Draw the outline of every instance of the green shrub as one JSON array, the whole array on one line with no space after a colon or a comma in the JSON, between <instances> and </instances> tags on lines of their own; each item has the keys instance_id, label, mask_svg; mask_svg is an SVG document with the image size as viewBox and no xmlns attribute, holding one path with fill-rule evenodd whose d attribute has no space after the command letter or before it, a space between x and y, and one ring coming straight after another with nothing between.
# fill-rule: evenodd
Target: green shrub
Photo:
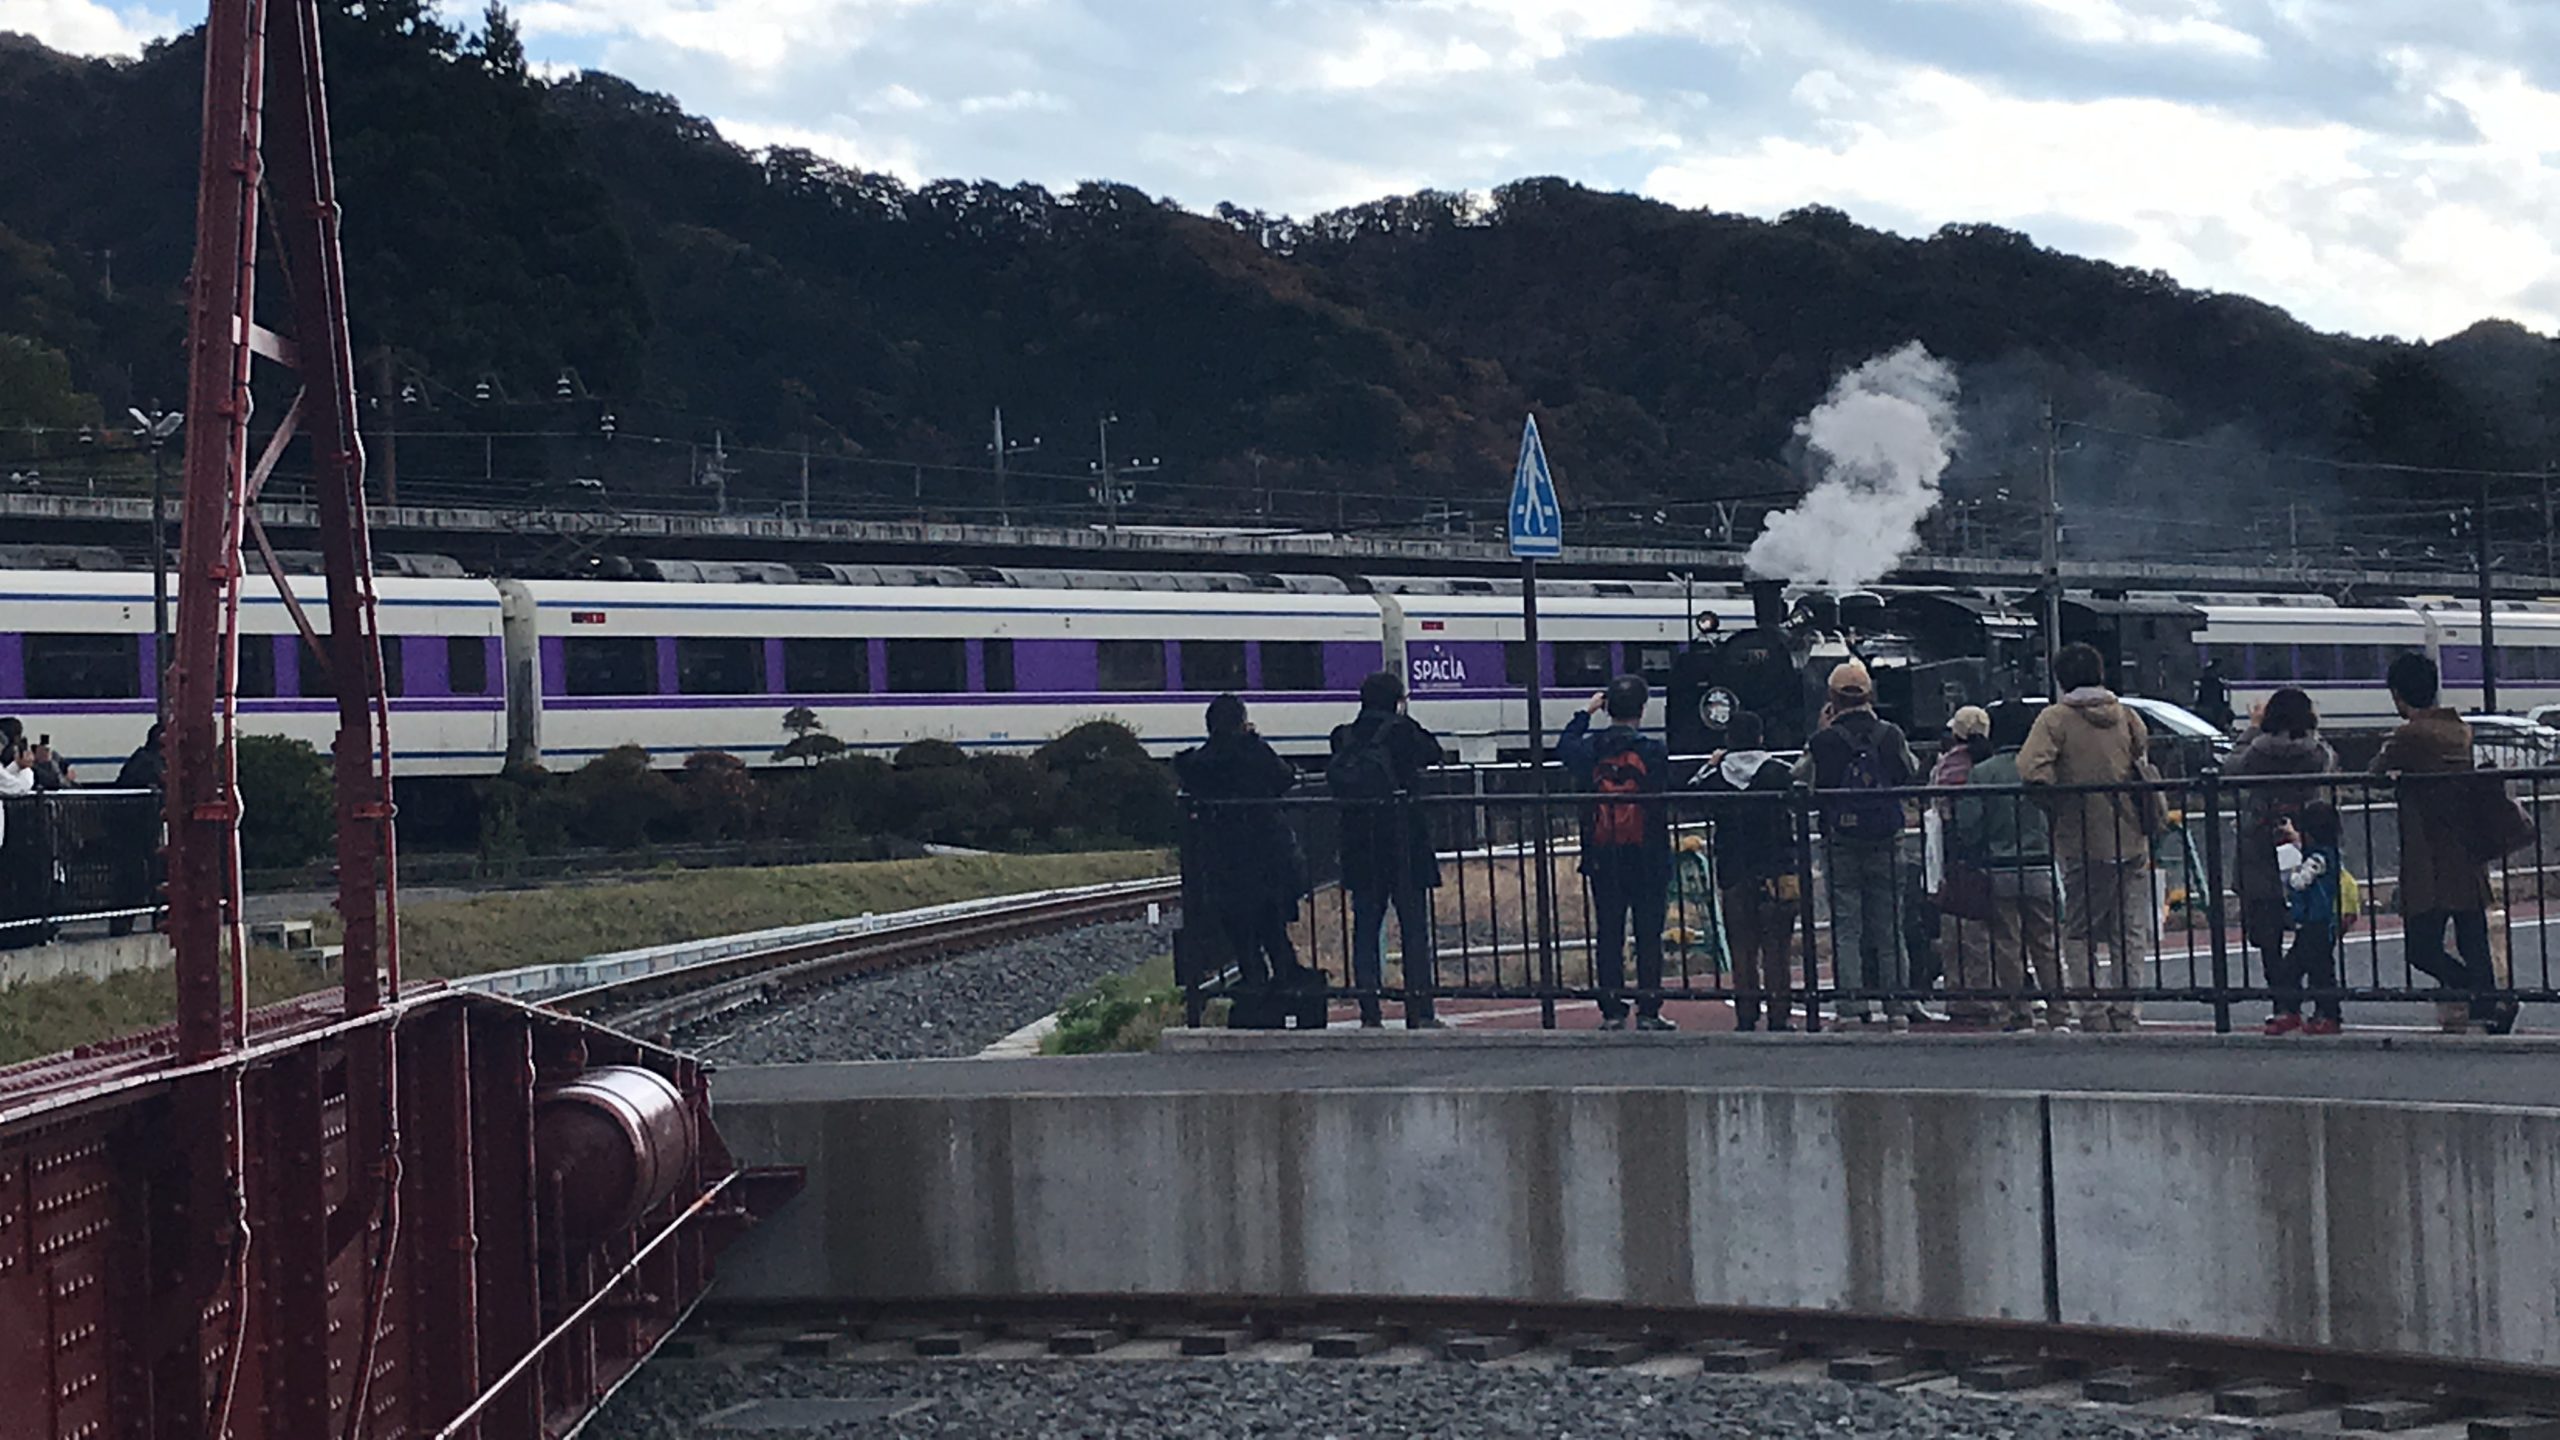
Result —
<instances>
[{"instance_id":1,"label":"green shrub","mask_svg":"<svg viewBox=\"0 0 2560 1440\"><path fill-rule=\"evenodd\" d=\"M1176 785L1168 766L1142 756L1135 759L1114 757L1086 765L1070 774L1066 781L1064 799L1066 813L1077 818L1079 824L1105 834L1144 844L1170 842L1177 828L1179 805Z\"/></svg>"},{"instance_id":2,"label":"green shrub","mask_svg":"<svg viewBox=\"0 0 2560 1440\"><path fill-rule=\"evenodd\" d=\"M972 757L970 768L986 785L989 799L975 831L975 843L987 845L1030 844L1045 840L1062 823L1065 785L1058 776L1025 755L988 754Z\"/></svg>"},{"instance_id":3,"label":"green shrub","mask_svg":"<svg viewBox=\"0 0 2560 1440\"><path fill-rule=\"evenodd\" d=\"M938 738L924 738L909 742L895 752L892 763L895 769L902 771L965 767L969 760L968 754L952 741Z\"/></svg>"},{"instance_id":4,"label":"green shrub","mask_svg":"<svg viewBox=\"0 0 2560 1440\"><path fill-rule=\"evenodd\" d=\"M891 778L891 814L884 829L916 839L946 844L968 844L978 835L993 802L989 781L969 767L932 765L921 768L899 769Z\"/></svg>"},{"instance_id":5,"label":"green shrub","mask_svg":"<svg viewBox=\"0 0 2560 1440\"><path fill-rule=\"evenodd\" d=\"M849 753L767 781L778 790L767 805L768 818L790 836L802 839L838 839L876 834L896 828L890 824L892 767L876 756Z\"/></svg>"},{"instance_id":6,"label":"green shrub","mask_svg":"<svg viewBox=\"0 0 2560 1440\"><path fill-rule=\"evenodd\" d=\"M1049 770L1066 776L1105 762L1147 762L1149 758L1142 742L1128 725L1116 720L1094 719L1076 725L1042 746L1031 758Z\"/></svg>"},{"instance_id":7,"label":"green shrub","mask_svg":"<svg viewBox=\"0 0 2560 1440\"><path fill-rule=\"evenodd\" d=\"M1152 1050L1162 1030L1180 1024L1185 999L1180 988L1143 971L1136 975L1111 977L1061 1008L1057 1029L1044 1048L1051 1054L1073 1055Z\"/></svg>"},{"instance_id":8,"label":"green shrub","mask_svg":"<svg viewBox=\"0 0 2560 1440\"><path fill-rule=\"evenodd\" d=\"M569 807L571 834L581 843L612 849L633 849L677 832L683 804L672 779L652 768L648 751L638 745L623 745L610 750L566 777L560 790Z\"/></svg>"},{"instance_id":9,"label":"green shrub","mask_svg":"<svg viewBox=\"0 0 2560 1440\"><path fill-rule=\"evenodd\" d=\"M681 793L685 839L699 842L748 840L762 835L766 793L741 758L721 751L699 751L685 761Z\"/></svg>"},{"instance_id":10,"label":"green shrub","mask_svg":"<svg viewBox=\"0 0 2560 1440\"><path fill-rule=\"evenodd\" d=\"M335 842L334 788L329 762L309 742L268 735L241 735L237 742L237 777L243 811L240 826L242 865L251 869L287 868L305 864L331 851Z\"/></svg>"}]
</instances>

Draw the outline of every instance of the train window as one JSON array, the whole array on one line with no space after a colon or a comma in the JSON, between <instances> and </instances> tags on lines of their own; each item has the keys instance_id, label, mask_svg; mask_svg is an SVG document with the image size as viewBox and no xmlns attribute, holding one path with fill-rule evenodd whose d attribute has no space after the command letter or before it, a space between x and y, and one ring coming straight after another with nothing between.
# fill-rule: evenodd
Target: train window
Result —
<instances>
[{"instance_id":1,"label":"train window","mask_svg":"<svg viewBox=\"0 0 2560 1440\"><path fill-rule=\"evenodd\" d=\"M1586 642L1568 642L1555 645L1555 683L1559 688L1574 689L1604 687L1613 677L1610 648L1606 643Z\"/></svg>"},{"instance_id":2,"label":"train window","mask_svg":"<svg viewBox=\"0 0 2560 1440\"><path fill-rule=\"evenodd\" d=\"M1266 691L1293 692L1312 692L1324 689L1324 674L1321 645L1312 641L1261 641L1260 648L1262 689Z\"/></svg>"},{"instance_id":3,"label":"train window","mask_svg":"<svg viewBox=\"0 0 2560 1440\"><path fill-rule=\"evenodd\" d=\"M2338 647L2339 657L2336 678L2351 681L2370 681L2380 678L2383 664L2381 648L2373 645L2346 644Z\"/></svg>"},{"instance_id":4,"label":"train window","mask_svg":"<svg viewBox=\"0 0 2560 1440\"><path fill-rule=\"evenodd\" d=\"M456 695L483 695L489 692L487 650L483 638L474 636L450 636L445 638L447 691Z\"/></svg>"},{"instance_id":5,"label":"train window","mask_svg":"<svg viewBox=\"0 0 2560 1440\"><path fill-rule=\"evenodd\" d=\"M2307 681L2324 681L2336 678L2337 658L2335 645L2313 643L2296 646L2297 661L2296 678Z\"/></svg>"},{"instance_id":6,"label":"train window","mask_svg":"<svg viewBox=\"0 0 2560 1440\"><path fill-rule=\"evenodd\" d=\"M332 698L336 695L328 652L314 646L310 640L297 635L289 641L295 652L297 667L297 693L304 698ZM322 636L320 644L325 647L328 639Z\"/></svg>"},{"instance_id":7,"label":"train window","mask_svg":"<svg viewBox=\"0 0 2560 1440\"><path fill-rule=\"evenodd\" d=\"M1536 677L1536 668L1532 661L1529 647L1526 642L1506 642L1504 648L1504 674L1506 685L1526 689Z\"/></svg>"},{"instance_id":8,"label":"train window","mask_svg":"<svg viewBox=\"0 0 2560 1440\"><path fill-rule=\"evenodd\" d=\"M1153 640L1104 640L1097 643L1098 678L1101 689L1116 691L1162 691L1165 687L1164 647L1161 642Z\"/></svg>"},{"instance_id":9,"label":"train window","mask_svg":"<svg viewBox=\"0 0 2560 1440\"><path fill-rule=\"evenodd\" d=\"M1010 639L992 638L982 642L982 688L988 693L1011 693L1017 689L1014 642Z\"/></svg>"},{"instance_id":10,"label":"train window","mask_svg":"<svg viewBox=\"0 0 2560 1440\"><path fill-rule=\"evenodd\" d=\"M2225 680L2236 681L2248 678L2250 673L2249 647L2244 644L2216 643L2205 646L2207 663L2220 663Z\"/></svg>"},{"instance_id":11,"label":"train window","mask_svg":"<svg viewBox=\"0 0 2560 1440\"><path fill-rule=\"evenodd\" d=\"M730 637L680 637L676 642L676 675L679 694L730 695L762 693L765 689L763 646L761 639Z\"/></svg>"},{"instance_id":12,"label":"train window","mask_svg":"<svg viewBox=\"0 0 2560 1440\"><path fill-rule=\"evenodd\" d=\"M2251 656L2251 674L2255 680L2289 683L2296 678L2294 648L2289 644L2259 642L2250 646Z\"/></svg>"},{"instance_id":13,"label":"train window","mask_svg":"<svg viewBox=\"0 0 2560 1440\"><path fill-rule=\"evenodd\" d=\"M1181 690L1194 693L1237 692L1245 687L1245 645L1240 641L1185 640L1179 643Z\"/></svg>"},{"instance_id":14,"label":"train window","mask_svg":"<svg viewBox=\"0 0 2560 1440\"><path fill-rule=\"evenodd\" d=\"M784 688L788 694L799 695L858 694L870 690L869 641L859 638L827 637L784 639Z\"/></svg>"},{"instance_id":15,"label":"train window","mask_svg":"<svg viewBox=\"0 0 2560 1440\"><path fill-rule=\"evenodd\" d=\"M886 688L895 693L957 694L966 690L965 642L958 639L893 639L886 642Z\"/></svg>"},{"instance_id":16,"label":"train window","mask_svg":"<svg viewBox=\"0 0 2560 1440\"><path fill-rule=\"evenodd\" d=\"M35 699L113 699L139 697L140 637L132 634L75 633L29 634L23 637L25 696Z\"/></svg>"},{"instance_id":17,"label":"train window","mask_svg":"<svg viewBox=\"0 0 2560 1440\"><path fill-rule=\"evenodd\" d=\"M593 636L565 638L562 647L565 692L572 696L610 696L657 693L657 642L647 637Z\"/></svg>"},{"instance_id":18,"label":"train window","mask_svg":"<svg viewBox=\"0 0 2560 1440\"><path fill-rule=\"evenodd\" d=\"M235 695L242 698L268 698L276 695L276 637L260 634L241 635L238 647Z\"/></svg>"},{"instance_id":19,"label":"train window","mask_svg":"<svg viewBox=\"0 0 2560 1440\"><path fill-rule=\"evenodd\" d=\"M1635 669L1653 686L1666 686L1670 682L1677 652L1675 648L1667 645L1655 646L1632 646L1635 658Z\"/></svg>"}]
</instances>

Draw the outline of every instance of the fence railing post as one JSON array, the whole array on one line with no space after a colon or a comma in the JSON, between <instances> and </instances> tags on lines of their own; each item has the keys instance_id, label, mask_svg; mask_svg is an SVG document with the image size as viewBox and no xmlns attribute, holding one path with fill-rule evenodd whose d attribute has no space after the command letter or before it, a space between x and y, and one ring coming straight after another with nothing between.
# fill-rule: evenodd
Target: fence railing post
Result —
<instances>
[{"instance_id":1,"label":"fence railing post","mask_svg":"<svg viewBox=\"0 0 2560 1440\"><path fill-rule=\"evenodd\" d=\"M2232 1030L2229 960L2223 901L2223 848L2221 840L2221 773L2218 764L2208 762L2200 769L2205 829L2204 875L2202 881L2209 936L2216 1033L2227 1034Z\"/></svg>"},{"instance_id":2,"label":"fence railing post","mask_svg":"<svg viewBox=\"0 0 2560 1440\"><path fill-rule=\"evenodd\" d=\"M1805 1028L1808 1033L1818 1033L1822 1027L1820 964L1812 850L1813 828L1813 793L1809 786L1798 784L1791 788L1789 809L1799 894L1798 914L1804 949L1804 978Z\"/></svg>"}]
</instances>

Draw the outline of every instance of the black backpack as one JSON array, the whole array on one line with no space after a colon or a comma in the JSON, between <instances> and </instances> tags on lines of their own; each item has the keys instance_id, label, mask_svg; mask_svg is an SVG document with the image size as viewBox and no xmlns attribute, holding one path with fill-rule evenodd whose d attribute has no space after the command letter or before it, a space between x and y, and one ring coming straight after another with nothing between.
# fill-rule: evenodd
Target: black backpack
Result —
<instances>
[{"instance_id":1,"label":"black backpack","mask_svg":"<svg viewBox=\"0 0 2560 1440\"><path fill-rule=\"evenodd\" d=\"M1384 800L1394 796L1399 788L1386 741L1387 726L1381 724L1364 735L1354 733L1328 761L1325 772L1327 787L1335 798L1350 800Z\"/></svg>"},{"instance_id":2,"label":"black backpack","mask_svg":"<svg viewBox=\"0 0 2560 1440\"><path fill-rule=\"evenodd\" d=\"M1853 749L1833 790L1852 793L1825 795L1823 802L1825 831L1833 838L1847 840L1879 840L1899 835L1906 820L1901 799L1886 792L1889 788L1880 730L1861 739L1843 735Z\"/></svg>"}]
</instances>

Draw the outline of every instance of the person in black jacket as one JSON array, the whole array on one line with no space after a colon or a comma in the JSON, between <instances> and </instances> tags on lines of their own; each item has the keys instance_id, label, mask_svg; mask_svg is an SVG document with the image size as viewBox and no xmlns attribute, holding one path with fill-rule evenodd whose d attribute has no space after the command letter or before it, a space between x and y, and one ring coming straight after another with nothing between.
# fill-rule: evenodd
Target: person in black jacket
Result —
<instances>
[{"instance_id":1,"label":"person in black jacket","mask_svg":"<svg viewBox=\"0 0 2560 1440\"><path fill-rule=\"evenodd\" d=\"M1199 882L1198 892L1227 943L1246 987L1301 987L1315 978L1314 972L1299 963L1288 931L1306 889L1302 856L1285 815L1271 803L1294 787L1295 771L1254 729L1241 699L1222 693L1206 707L1207 742L1175 756L1174 765L1183 790L1194 802L1185 860Z\"/></svg>"},{"instance_id":2,"label":"person in black jacket","mask_svg":"<svg viewBox=\"0 0 2560 1440\"><path fill-rule=\"evenodd\" d=\"M1753 797L1723 801L1713 808L1714 862L1719 906L1735 975L1737 1030L1751 1031L1759 1027L1765 995L1770 1032L1791 1031L1790 944L1800 921L1800 870L1790 806L1783 799L1794 783L1790 765L1763 748L1764 727L1760 715L1745 710L1736 714L1726 732L1728 748L1713 756L1692 784L1711 794Z\"/></svg>"},{"instance_id":3,"label":"person in black jacket","mask_svg":"<svg viewBox=\"0 0 2560 1440\"><path fill-rule=\"evenodd\" d=\"M1351 949L1355 985L1373 992L1360 1001L1363 1028L1376 1028L1383 1023L1377 991L1383 984L1382 946L1386 913L1394 909L1400 937L1406 1024L1409 1029L1445 1028L1434 1016L1431 995L1437 979L1430 893L1441 881L1427 819L1410 800L1425 770L1440 763L1444 754L1437 736L1402 712L1406 691L1400 676L1382 670L1362 681L1360 714L1332 731L1327 779L1340 805L1341 878L1353 905Z\"/></svg>"},{"instance_id":4,"label":"person in black jacket","mask_svg":"<svg viewBox=\"0 0 2560 1440\"><path fill-rule=\"evenodd\" d=\"M120 799L112 824L111 842L119 905L141 908L154 906L161 881L159 860L163 822L158 798L165 790L164 726L154 722L141 746L137 747L122 764L114 785L118 790L149 791L154 798L146 803L137 796ZM111 936L131 933L133 916L119 916L108 922Z\"/></svg>"},{"instance_id":5,"label":"person in black jacket","mask_svg":"<svg viewBox=\"0 0 2560 1440\"><path fill-rule=\"evenodd\" d=\"M1625 932L1632 921L1637 975L1636 1028L1667 1032L1677 1025L1660 1015L1664 925L1671 856L1665 807L1659 798L1667 787L1670 764L1668 748L1639 729L1650 691L1641 676L1619 676L1570 719L1554 748L1577 788L1596 797L1583 807L1580 870L1589 883L1593 909L1595 979L1604 1031L1627 1027L1628 1007L1623 991ZM1592 719L1605 710L1611 724L1593 732Z\"/></svg>"}]
</instances>

